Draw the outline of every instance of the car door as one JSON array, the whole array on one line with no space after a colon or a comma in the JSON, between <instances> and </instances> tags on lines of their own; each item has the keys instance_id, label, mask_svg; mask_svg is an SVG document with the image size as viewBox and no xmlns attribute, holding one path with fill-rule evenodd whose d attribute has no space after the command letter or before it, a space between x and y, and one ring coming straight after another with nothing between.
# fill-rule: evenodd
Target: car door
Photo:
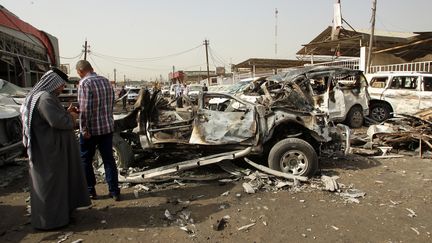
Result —
<instances>
[{"instance_id":1,"label":"car door","mask_svg":"<svg viewBox=\"0 0 432 243\"><path fill-rule=\"evenodd\" d=\"M422 75L421 77L420 75L419 81L420 91L419 89L418 94L420 98L420 102L419 109L430 109L432 106L432 76L430 76Z\"/></svg>"},{"instance_id":2,"label":"car door","mask_svg":"<svg viewBox=\"0 0 432 243\"><path fill-rule=\"evenodd\" d=\"M255 143L257 132L256 110L253 104L230 95L218 94L210 94L207 93L200 95L198 107L193 126L192 134L189 143L194 144L218 145L227 144L233 144L252 145ZM228 99L227 106L222 110L211 110L208 106L208 100L218 98Z\"/></svg>"},{"instance_id":3,"label":"car door","mask_svg":"<svg viewBox=\"0 0 432 243\"><path fill-rule=\"evenodd\" d=\"M323 100L323 106L320 107L328 110L329 119L334 121L335 120L337 121L342 120L346 113L346 108L344 94L342 90L340 88L339 84L333 74L332 76L323 78L325 79L327 84L326 87L326 92L324 93Z\"/></svg>"},{"instance_id":4,"label":"car door","mask_svg":"<svg viewBox=\"0 0 432 243\"><path fill-rule=\"evenodd\" d=\"M420 103L420 98L417 91L419 90L418 81L419 76L413 75L394 75L390 77L390 82L387 89L385 89L382 95L382 99L385 100L391 104L396 114L412 114L418 111Z\"/></svg>"}]
</instances>

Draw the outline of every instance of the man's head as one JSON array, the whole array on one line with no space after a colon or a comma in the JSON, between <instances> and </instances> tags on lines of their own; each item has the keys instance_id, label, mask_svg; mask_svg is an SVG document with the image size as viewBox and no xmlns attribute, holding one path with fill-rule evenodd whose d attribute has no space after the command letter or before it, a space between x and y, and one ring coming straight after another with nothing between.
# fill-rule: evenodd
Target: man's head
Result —
<instances>
[{"instance_id":1,"label":"man's head","mask_svg":"<svg viewBox=\"0 0 432 243\"><path fill-rule=\"evenodd\" d=\"M88 73L93 72L93 69L91 65L88 61L84 60L81 60L77 62L76 67L77 73L80 77L81 78L85 77Z\"/></svg>"},{"instance_id":2,"label":"man's head","mask_svg":"<svg viewBox=\"0 0 432 243\"><path fill-rule=\"evenodd\" d=\"M58 86L53 92L54 94L58 95L62 93L65 87L67 80L68 82L68 78L67 74L66 74L59 69L55 67L51 67L51 70L61 78L64 82L64 84Z\"/></svg>"}]
</instances>

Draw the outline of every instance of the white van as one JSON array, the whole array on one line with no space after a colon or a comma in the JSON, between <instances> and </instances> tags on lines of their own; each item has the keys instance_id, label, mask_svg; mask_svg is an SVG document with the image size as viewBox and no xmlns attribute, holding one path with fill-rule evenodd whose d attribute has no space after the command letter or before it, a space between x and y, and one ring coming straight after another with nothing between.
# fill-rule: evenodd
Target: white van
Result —
<instances>
[{"instance_id":1,"label":"white van","mask_svg":"<svg viewBox=\"0 0 432 243\"><path fill-rule=\"evenodd\" d=\"M369 92L371 97L370 106L370 117L375 120L381 122L393 116L393 114L406 114L411 115L423 109L430 108L432 107L432 73L410 72L400 72L382 72L366 75L369 81Z\"/></svg>"}]
</instances>

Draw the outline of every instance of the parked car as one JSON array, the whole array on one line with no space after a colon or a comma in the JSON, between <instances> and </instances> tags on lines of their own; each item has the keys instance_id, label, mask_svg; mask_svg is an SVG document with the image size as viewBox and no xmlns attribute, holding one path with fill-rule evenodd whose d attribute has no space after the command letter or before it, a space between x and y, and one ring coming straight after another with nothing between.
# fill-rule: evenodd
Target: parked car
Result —
<instances>
[{"instance_id":1,"label":"parked car","mask_svg":"<svg viewBox=\"0 0 432 243\"><path fill-rule=\"evenodd\" d=\"M432 107L432 73L410 72L378 72L380 73L369 74L367 75L369 82L369 92L371 96L370 107L370 117L375 120L381 122L391 117L395 114L406 114L411 115L423 109Z\"/></svg>"},{"instance_id":2,"label":"parked car","mask_svg":"<svg viewBox=\"0 0 432 243\"><path fill-rule=\"evenodd\" d=\"M170 94L170 90L168 86L163 86L161 89L161 94L164 96L168 97Z\"/></svg>"},{"instance_id":3,"label":"parked car","mask_svg":"<svg viewBox=\"0 0 432 243\"><path fill-rule=\"evenodd\" d=\"M190 84L188 87L188 93L187 95L192 102L196 102L199 94L203 92L203 85L199 84Z\"/></svg>"},{"instance_id":4,"label":"parked car","mask_svg":"<svg viewBox=\"0 0 432 243\"><path fill-rule=\"evenodd\" d=\"M199 158L168 165L145 172L140 176L146 178L152 176L175 172L176 171L249 155L260 155L267 158L268 166L273 169L296 175L307 176L313 175L318 167L318 155L331 154L338 151L349 151L349 128L342 124L335 126L328 119L328 114L310 105L305 104L306 98L299 101L298 97L311 97L310 90L302 89L292 90L294 83L286 82L283 90L278 93L282 95L277 103L264 105L252 103L230 94L202 92L198 95L198 105L187 111L178 111L169 106L167 101L157 93L152 95L148 92L143 92L138 100L143 102L126 117L115 121L116 132L115 136L123 138L122 147L117 146L115 151L120 151L118 164L126 168L130 165L131 151L159 151L158 154L165 154L183 152L200 154ZM208 100L215 99L228 99L229 104L224 110L212 110L208 108ZM130 146L124 146L126 142Z\"/></svg>"},{"instance_id":5,"label":"parked car","mask_svg":"<svg viewBox=\"0 0 432 243\"><path fill-rule=\"evenodd\" d=\"M127 100L128 104L134 104L136 101L137 100L140 89L141 88L135 87L126 87L127 95Z\"/></svg>"},{"instance_id":6,"label":"parked car","mask_svg":"<svg viewBox=\"0 0 432 243\"><path fill-rule=\"evenodd\" d=\"M20 106L24 101L27 91L7 81L0 79L0 166L12 160L22 154L24 150L22 142L22 124L20 114Z\"/></svg>"}]
</instances>

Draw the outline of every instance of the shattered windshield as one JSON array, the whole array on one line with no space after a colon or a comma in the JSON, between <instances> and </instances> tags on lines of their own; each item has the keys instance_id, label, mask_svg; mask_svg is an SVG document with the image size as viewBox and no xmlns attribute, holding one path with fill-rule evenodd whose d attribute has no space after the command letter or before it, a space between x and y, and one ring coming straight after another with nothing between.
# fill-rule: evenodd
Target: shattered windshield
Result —
<instances>
[{"instance_id":1,"label":"shattered windshield","mask_svg":"<svg viewBox=\"0 0 432 243\"><path fill-rule=\"evenodd\" d=\"M246 88L248 84L250 84L251 81L241 81L237 83L236 83L229 87L227 93L232 94L234 94L240 92Z\"/></svg>"}]
</instances>

